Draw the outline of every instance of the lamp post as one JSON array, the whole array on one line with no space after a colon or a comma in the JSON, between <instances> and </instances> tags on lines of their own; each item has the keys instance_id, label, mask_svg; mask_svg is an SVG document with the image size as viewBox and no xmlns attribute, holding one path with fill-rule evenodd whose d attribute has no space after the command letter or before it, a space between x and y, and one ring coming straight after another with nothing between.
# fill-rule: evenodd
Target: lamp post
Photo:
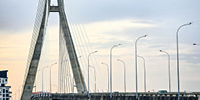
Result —
<instances>
[{"instance_id":1,"label":"lamp post","mask_svg":"<svg viewBox=\"0 0 200 100\"><path fill-rule=\"evenodd\" d=\"M36 87L37 83L35 80L35 90L36 92ZM41 69L38 69L37 72L38 74L40 70L41 72ZM37 76L35 77L37 78ZM36 79L36 80L37 80L38 79Z\"/></svg>"},{"instance_id":2,"label":"lamp post","mask_svg":"<svg viewBox=\"0 0 200 100\"><path fill-rule=\"evenodd\" d=\"M56 64L58 63L56 62L57 63L53 63L50 67L50 94L52 90L51 87L51 67Z\"/></svg>"},{"instance_id":3,"label":"lamp post","mask_svg":"<svg viewBox=\"0 0 200 100\"><path fill-rule=\"evenodd\" d=\"M57 89L58 89L58 87L57 85L53 84L53 86L57 87ZM59 91L57 90L57 92Z\"/></svg>"},{"instance_id":4,"label":"lamp post","mask_svg":"<svg viewBox=\"0 0 200 100\"><path fill-rule=\"evenodd\" d=\"M44 68L43 66L42 73L42 95L43 93L43 72L45 68L49 67L50 66L45 66Z\"/></svg>"},{"instance_id":5,"label":"lamp post","mask_svg":"<svg viewBox=\"0 0 200 100\"><path fill-rule=\"evenodd\" d=\"M193 24L190 22L191 23L184 24L180 26L177 30L176 34L176 38L177 50L177 72L178 86L178 100L180 100L180 88L179 75L179 57L178 44L178 33L181 27Z\"/></svg>"},{"instance_id":6,"label":"lamp post","mask_svg":"<svg viewBox=\"0 0 200 100\"><path fill-rule=\"evenodd\" d=\"M113 48L118 46L122 44L116 44L118 45L113 45L113 46L110 50L110 98L112 98L112 50Z\"/></svg>"},{"instance_id":7,"label":"lamp post","mask_svg":"<svg viewBox=\"0 0 200 100\"><path fill-rule=\"evenodd\" d=\"M67 61L69 60L65 60L61 61L61 67L62 67L62 63L66 61ZM60 83L60 94L61 92L61 81ZM61 77L61 71L60 73L60 79ZM58 80L59 82L59 77ZM60 69L62 70L62 68Z\"/></svg>"},{"instance_id":8,"label":"lamp post","mask_svg":"<svg viewBox=\"0 0 200 100\"><path fill-rule=\"evenodd\" d=\"M102 64L103 64L107 66L108 78L108 93L109 91L109 66L105 63L102 62Z\"/></svg>"},{"instance_id":9,"label":"lamp post","mask_svg":"<svg viewBox=\"0 0 200 100\"><path fill-rule=\"evenodd\" d=\"M170 56L166 51L160 50L160 52L166 53L168 56L168 73L169 77L168 75L169 79L169 92L171 92L171 85L170 72Z\"/></svg>"},{"instance_id":10,"label":"lamp post","mask_svg":"<svg viewBox=\"0 0 200 100\"><path fill-rule=\"evenodd\" d=\"M15 100L16 100L16 92L15 94Z\"/></svg>"},{"instance_id":11,"label":"lamp post","mask_svg":"<svg viewBox=\"0 0 200 100\"><path fill-rule=\"evenodd\" d=\"M35 88L34 98L36 95L36 85L32 87Z\"/></svg>"},{"instance_id":12,"label":"lamp post","mask_svg":"<svg viewBox=\"0 0 200 100\"><path fill-rule=\"evenodd\" d=\"M125 62L123 60L117 59L119 61L123 63L124 67L124 90L126 93L126 69Z\"/></svg>"},{"instance_id":13,"label":"lamp post","mask_svg":"<svg viewBox=\"0 0 200 100\"><path fill-rule=\"evenodd\" d=\"M96 71L95 67L91 66L90 67L94 69L95 79L95 94L96 92Z\"/></svg>"},{"instance_id":14,"label":"lamp post","mask_svg":"<svg viewBox=\"0 0 200 100\"><path fill-rule=\"evenodd\" d=\"M62 81L64 84L64 95L65 93L65 81L61 79L59 80Z\"/></svg>"},{"instance_id":15,"label":"lamp post","mask_svg":"<svg viewBox=\"0 0 200 100\"><path fill-rule=\"evenodd\" d=\"M138 89L137 82L138 84L137 79L137 41L142 38L146 37L148 35L143 35L145 36L142 36L138 38L137 39L135 42L135 64L136 78L136 100L138 100Z\"/></svg>"},{"instance_id":16,"label":"lamp post","mask_svg":"<svg viewBox=\"0 0 200 100\"><path fill-rule=\"evenodd\" d=\"M22 84L19 88L19 100L20 98L20 87L24 86Z\"/></svg>"},{"instance_id":17,"label":"lamp post","mask_svg":"<svg viewBox=\"0 0 200 100\"><path fill-rule=\"evenodd\" d=\"M72 79L73 83L72 81L72 86L73 98L74 96L74 86L75 88L74 81L75 81L73 75L72 77L73 81Z\"/></svg>"},{"instance_id":18,"label":"lamp post","mask_svg":"<svg viewBox=\"0 0 200 100\"><path fill-rule=\"evenodd\" d=\"M65 74L67 75L67 79L71 79L71 75L69 74ZM70 91L70 87L67 83L67 91ZM72 81L71 84L73 83ZM65 79L64 81L66 81ZM66 84L65 83L65 85L66 85Z\"/></svg>"},{"instance_id":19,"label":"lamp post","mask_svg":"<svg viewBox=\"0 0 200 100\"><path fill-rule=\"evenodd\" d=\"M19 91L18 89L15 93L16 97L15 95L15 100L16 100L17 94L18 90Z\"/></svg>"},{"instance_id":20,"label":"lamp post","mask_svg":"<svg viewBox=\"0 0 200 100\"><path fill-rule=\"evenodd\" d=\"M146 69L145 64L145 60L142 56L136 55L140 58L143 59L144 63L144 90L146 93Z\"/></svg>"},{"instance_id":21,"label":"lamp post","mask_svg":"<svg viewBox=\"0 0 200 100\"><path fill-rule=\"evenodd\" d=\"M200 45L200 44L193 43L193 45Z\"/></svg>"},{"instance_id":22,"label":"lamp post","mask_svg":"<svg viewBox=\"0 0 200 100\"><path fill-rule=\"evenodd\" d=\"M88 56L88 99L89 97L89 67L90 67L89 63L89 59L90 55L97 52L98 51L93 51L95 52L91 52Z\"/></svg>"}]
</instances>

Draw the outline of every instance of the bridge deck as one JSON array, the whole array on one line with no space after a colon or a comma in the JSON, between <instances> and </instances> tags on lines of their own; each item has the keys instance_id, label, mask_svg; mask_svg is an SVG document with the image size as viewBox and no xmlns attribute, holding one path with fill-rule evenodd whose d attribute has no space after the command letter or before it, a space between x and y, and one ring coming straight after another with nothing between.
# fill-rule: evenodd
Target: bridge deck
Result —
<instances>
[{"instance_id":1,"label":"bridge deck","mask_svg":"<svg viewBox=\"0 0 200 100\"><path fill-rule=\"evenodd\" d=\"M56 94L51 94L50 98L48 94L46 96L42 97L37 95L38 96L32 96L31 100L88 100L88 95L85 93L74 93L76 94L70 93L64 94L54 93ZM153 92L151 93L138 93L138 99L141 100L177 100L177 97L178 93L176 92L167 93L161 94ZM135 94L137 94L133 92L129 93L131 92L127 93L113 93L113 97L112 100L135 100ZM182 98L179 100L199 100L200 98L200 92L186 93L182 92L184 93L179 93L181 94L180 98ZM90 100L110 100L110 93L90 93Z\"/></svg>"}]
</instances>

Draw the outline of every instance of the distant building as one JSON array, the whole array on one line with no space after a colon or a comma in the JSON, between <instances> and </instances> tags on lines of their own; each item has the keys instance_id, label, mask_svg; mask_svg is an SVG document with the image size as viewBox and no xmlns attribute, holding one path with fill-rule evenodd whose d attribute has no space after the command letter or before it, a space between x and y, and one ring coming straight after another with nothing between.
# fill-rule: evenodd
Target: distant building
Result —
<instances>
[{"instance_id":1,"label":"distant building","mask_svg":"<svg viewBox=\"0 0 200 100\"><path fill-rule=\"evenodd\" d=\"M7 82L8 84L8 79L7 74L8 70L3 70L5 71L0 71L0 100L10 100L11 97L10 94L13 93L8 90L12 87L10 86L6 86Z\"/></svg>"}]
</instances>

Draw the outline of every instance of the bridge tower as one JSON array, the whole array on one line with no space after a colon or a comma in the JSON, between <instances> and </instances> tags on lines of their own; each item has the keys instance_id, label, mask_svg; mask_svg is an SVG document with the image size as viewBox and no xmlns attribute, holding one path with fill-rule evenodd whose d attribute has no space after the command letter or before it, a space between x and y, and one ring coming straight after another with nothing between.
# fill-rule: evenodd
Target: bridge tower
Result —
<instances>
[{"instance_id":1,"label":"bridge tower","mask_svg":"<svg viewBox=\"0 0 200 100\"><path fill-rule=\"evenodd\" d=\"M24 80L23 88L23 92L21 96L21 100L28 100L31 98L33 87L35 81L36 75L38 69L38 65L40 60L41 51L43 46L43 43L47 25L48 19L50 12L57 12L59 13L60 25L59 25L61 36L64 38L65 44L66 49L69 55L69 59L68 60L70 61L73 74L75 81L76 86L79 93L87 91L85 83L80 66L78 61L77 56L73 42L67 20L64 8L64 1L62 0L57 0L58 5L56 6L51 6L51 0L39 0L37 13L35 21L34 27L29 54L27 62L26 70Z\"/></svg>"}]
</instances>

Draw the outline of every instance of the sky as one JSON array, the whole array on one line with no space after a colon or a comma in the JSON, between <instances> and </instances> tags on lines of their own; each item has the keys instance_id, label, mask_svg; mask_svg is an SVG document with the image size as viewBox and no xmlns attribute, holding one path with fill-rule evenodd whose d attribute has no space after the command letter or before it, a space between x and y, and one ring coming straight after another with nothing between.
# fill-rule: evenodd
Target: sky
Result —
<instances>
[{"instance_id":1,"label":"sky","mask_svg":"<svg viewBox=\"0 0 200 100\"><path fill-rule=\"evenodd\" d=\"M196 0L189 1L175 0L161 0L163 1L153 0L149 1L145 0L98 0L70 0L66 2L66 11L70 11L67 16L70 24L83 24L90 41L93 50L99 50L95 55L99 68L102 74L103 79L99 76L99 80L104 80L104 82L100 82L101 86L97 82L97 87L99 90L104 89L105 92L107 88L107 74L106 67L100 63L104 62L109 65L110 50L113 45L123 44L113 49L113 91L124 91L123 84L123 64L116 60L120 59L124 61L126 65L127 85L127 92L135 92L135 42L137 38L144 35L148 35L147 37L140 39L137 43L137 54L145 58L147 81L147 91L157 91L161 89L168 90L168 59L166 54L159 52L161 50L168 52L170 56L171 76L171 85L172 91L176 92L177 88L176 42L176 34L177 30L181 25L192 22L192 24L181 28L178 35L179 39L180 84L180 90L183 91L185 90L189 92L200 92L200 72L200 52L199 54L200 45L191 45L194 43L200 44L200 13L199 8L200 1ZM1 70L8 69L8 85L11 86L11 90L14 94L21 86L23 82L26 64L27 59L37 10L38 0L0 0L0 66ZM59 18L57 13L53 13L49 15L48 27L49 47L48 56L50 59L49 65L57 61L58 59L58 44ZM143 84L143 63L142 59L138 58L138 88L140 92L144 91ZM74 23L70 23L70 19L74 12L67 9L70 7L74 7L77 11L81 22ZM57 85L57 64L53 69L54 84ZM52 4L56 5L56 1L52 0ZM56 85L53 89L56 93Z\"/></svg>"}]
</instances>

